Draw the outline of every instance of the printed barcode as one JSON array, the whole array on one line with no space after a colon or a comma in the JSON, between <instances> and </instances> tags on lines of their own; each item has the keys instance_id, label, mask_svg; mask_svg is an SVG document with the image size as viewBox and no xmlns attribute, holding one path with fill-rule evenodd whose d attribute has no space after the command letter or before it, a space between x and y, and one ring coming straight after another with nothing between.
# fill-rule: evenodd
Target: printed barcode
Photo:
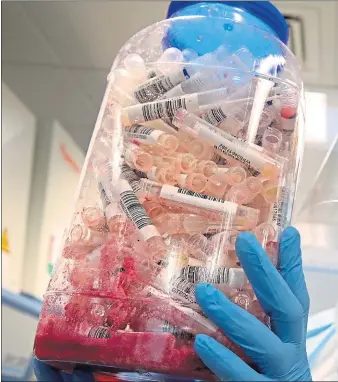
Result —
<instances>
[{"instance_id":1,"label":"printed barcode","mask_svg":"<svg viewBox=\"0 0 338 382\"><path fill-rule=\"evenodd\" d=\"M175 280L171 281L171 291L173 295L179 296L193 303L195 302L195 284L192 283L180 276L175 279Z\"/></svg>"},{"instance_id":2,"label":"printed barcode","mask_svg":"<svg viewBox=\"0 0 338 382\"><path fill-rule=\"evenodd\" d=\"M211 109L205 113L200 117L209 123L215 126L217 126L225 120L227 119L227 116L226 116L221 108L222 107L217 107Z\"/></svg>"},{"instance_id":3,"label":"printed barcode","mask_svg":"<svg viewBox=\"0 0 338 382\"><path fill-rule=\"evenodd\" d=\"M122 208L125 213L134 223L138 229L141 229L152 224L144 209L139 202L134 192L129 190L121 193L120 198Z\"/></svg>"},{"instance_id":4,"label":"printed barcode","mask_svg":"<svg viewBox=\"0 0 338 382\"><path fill-rule=\"evenodd\" d=\"M153 79L149 83L142 85L136 90L134 94L136 99L141 103L148 102L155 100L158 96L163 94L174 87L169 77L163 75Z\"/></svg>"},{"instance_id":5,"label":"printed barcode","mask_svg":"<svg viewBox=\"0 0 338 382\"><path fill-rule=\"evenodd\" d=\"M177 326L171 324L167 321L164 321L164 322L161 328L162 332L165 332L173 334L174 336L179 338L181 339L190 340L194 338L194 335L185 330L184 330Z\"/></svg>"},{"instance_id":6,"label":"printed barcode","mask_svg":"<svg viewBox=\"0 0 338 382\"><path fill-rule=\"evenodd\" d=\"M208 272L207 268L203 268L194 266L187 266L181 269L181 275L190 282L193 283L197 283L206 282L208 278Z\"/></svg>"},{"instance_id":7,"label":"printed barcode","mask_svg":"<svg viewBox=\"0 0 338 382\"><path fill-rule=\"evenodd\" d=\"M129 182L129 183L133 181L139 181L139 177L128 165L124 164L121 167L121 177Z\"/></svg>"},{"instance_id":8,"label":"printed barcode","mask_svg":"<svg viewBox=\"0 0 338 382\"><path fill-rule=\"evenodd\" d=\"M247 159L242 156L243 155L238 154L234 151L223 144L218 144L220 145L215 145L214 148L218 150L236 160L237 160L245 165L247 170L252 176L256 176L260 175L260 172L251 167L251 162Z\"/></svg>"},{"instance_id":9,"label":"printed barcode","mask_svg":"<svg viewBox=\"0 0 338 382\"><path fill-rule=\"evenodd\" d=\"M88 337L91 338L110 338L109 330L105 327L95 327L91 328L88 334Z\"/></svg>"},{"instance_id":10,"label":"printed barcode","mask_svg":"<svg viewBox=\"0 0 338 382\"><path fill-rule=\"evenodd\" d=\"M186 109L186 102L184 98L179 98L170 100L163 101L142 106L142 113L145 121L148 121L156 119L169 118L173 118L176 112L181 108Z\"/></svg>"},{"instance_id":11,"label":"printed barcode","mask_svg":"<svg viewBox=\"0 0 338 382\"><path fill-rule=\"evenodd\" d=\"M195 284L197 283L206 282L216 284L226 284L229 279L229 268L222 267L217 269L212 272L210 272L207 268L195 266L187 266L181 269L181 273L182 277L184 277L187 281Z\"/></svg>"},{"instance_id":12,"label":"printed barcode","mask_svg":"<svg viewBox=\"0 0 338 382\"><path fill-rule=\"evenodd\" d=\"M287 191L286 187L282 187L280 191L280 195L277 201L273 204L273 208L272 221L279 227L284 227L285 223L285 203L287 199L288 195L288 191Z\"/></svg>"},{"instance_id":13,"label":"printed barcode","mask_svg":"<svg viewBox=\"0 0 338 382\"><path fill-rule=\"evenodd\" d=\"M222 199L218 199L220 198L210 196L185 189L179 188L177 192L180 194L182 194L187 195L204 199L217 202L225 203L226 202Z\"/></svg>"},{"instance_id":14,"label":"printed barcode","mask_svg":"<svg viewBox=\"0 0 338 382\"><path fill-rule=\"evenodd\" d=\"M127 133L134 135L133 136L136 134L141 136L142 138L142 135L149 135L154 131L152 128L148 128L141 125L133 125L129 127L124 128Z\"/></svg>"}]
</instances>

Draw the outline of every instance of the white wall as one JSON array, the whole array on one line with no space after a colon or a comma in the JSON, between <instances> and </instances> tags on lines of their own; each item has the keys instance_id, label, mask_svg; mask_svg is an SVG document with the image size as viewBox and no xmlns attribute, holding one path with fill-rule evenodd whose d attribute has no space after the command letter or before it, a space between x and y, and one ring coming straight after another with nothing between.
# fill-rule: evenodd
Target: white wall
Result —
<instances>
[{"instance_id":1,"label":"white wall","mask_svg":"<svg viewBox=\"0 0 338 382\"><path fill-rule=\"evenodd\" d=\"M7 229L8 233L10 254L2 250L2 273L3 287L16 292L20 291L22 284L22 277L24 257L26 253L25 243L26 239L26 232L29 203L36 128L36 123L35 116L31 112L3 82L2 84L2 172L2 230Z\"/></svg>"},{"instance_id":2,"label":"white wall","mask_svg":"<svg viewBox=\"0 0 338 382\"><path fill-rule=\"evenodd\" d=\"M27 244L28 252L25 261L25 267L27 271L24 276L23 286L25 291L41 298L46 289L50 276L50 265L59 254L63 233L69 222L73 209L74 197L80 174L76 167L81 169L84 159L84 153L60 124L55 122L41 122L39 125L34 172L30 215L29 240ZM76 165L72 166L69 162L65 161L61 147L64 147L65 151L72 159Z\"/></svg>"}]
</instances>

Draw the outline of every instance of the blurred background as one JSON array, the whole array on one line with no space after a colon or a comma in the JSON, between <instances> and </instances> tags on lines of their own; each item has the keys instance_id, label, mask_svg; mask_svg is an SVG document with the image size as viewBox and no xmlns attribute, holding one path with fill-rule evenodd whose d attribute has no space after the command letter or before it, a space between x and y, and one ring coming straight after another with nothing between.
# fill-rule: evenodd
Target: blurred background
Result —
<instances>
[{"instance_id":1,"label":"blurred background","mask_svg":"<svg viewBox=\"0 0 338 382\"><path fill-rule=\"evenodd\" d=\"M13 345L12 333L4 334L4 361L11 373L22 373L31 350L36 321L32 318L39 309L39 302L46 288L61 242L65 220L69 219L80 172L104 92L107 74L120 47L137 31L166 17L169 1L57 2L6 1L2 3L2 157L3 164L2 229L2 267L3 295L8 301L3 320L3 327L20 322L22 313L13 302L19 296L25 299L17 302L27 304L32 320L23 331L15 334L25 343L19 349ZM290 28L290 47L297 57L302 66L307 102L304 158L294 212L293 223L301 232L303 245L303 258L308 286L311 298L311 313L331 312L338 300L338 116L338 2L330 1L311 2L297 1L281 1L274 3L285 16Z\"/></svg>"}]
</instances>

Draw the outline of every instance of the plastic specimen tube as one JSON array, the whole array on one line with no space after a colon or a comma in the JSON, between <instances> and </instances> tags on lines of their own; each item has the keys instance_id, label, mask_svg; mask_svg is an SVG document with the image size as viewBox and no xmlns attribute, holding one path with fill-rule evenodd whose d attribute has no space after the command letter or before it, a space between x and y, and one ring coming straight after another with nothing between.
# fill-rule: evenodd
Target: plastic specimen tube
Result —
<instances>
[{"instance_id":1,"label":"plastic specimen tube","mask_svg":"<svg viewBox=\"0 0 338 382\"><path fill-rule=\"evenodd\" d=\"M157 130L140 125L134 125L129 127L124 128L123 132L127 138L141 144L152 145L158 144L164 149L168 151L175 151L178 146L178 140L175 136L166 133L160 130Z\"/></svg>"},{"instance_id":2,"label":"plastic specimen tube","mask_svg":"<svg viewBox=\"0 0 338 382\"><path fill-rule=\"evenodd\" d=\"M140 147L136 145L131 143L126 143L123 155L124 159L128 166L134 169L145 172L149 172L152 168L153 164L152 156L148 153L143 151Z\"/></svg>"},{"instance_id":3,"label":"plastic specimen tube","mask_svg":"<svg viewBox=\"0 0 338 382\"><path fill-rule=\"evenodd\" d=\"M255 227L259 216L259 211L248 207L241 206L235 203L218 198L198 193L184 189L166 185L160 185L145 179L140 180L141 186L141 191L144 195L151 194L157 196L161 199L172 201L179 203L191 205L203 209L217 211L222 213L219 217L220 221L222 221L225 214L234 216L236 225L239 225L245 227L251 226Z\"/></svg>"},{"instance_id":4,"label":"plastic specimen tube","mask_svg":"<svg viewBox=\"0 0 338 382\"><path fill-rule=\"evenodd\" d=\"M200 106L217 102L228 97L229 95L229 89L222 88L200 93L195 93L180 97L176 97L142 104L138 104L123 108L121 117L123 122L128 125L152 120L173 118L178 109L183 109L193 112L199 111Z\"/></svg>"},{"instance_id":5,"label":"plastic specimen tube","mask_svg":"<svg viewBox=\"0 0 338 382\"><path fill-rule=\"evenodd\" d=\"M256 146L246 144L221 130L216 128L212 125L185 110L181 109L176 114L173 123L179 128L191 133L191 134L209 142L214 145L214 148L226 155L240 162L253 176L257 176L261 173L265 173L268 169L269 176L277 177L279 173L279 163L265 154L263 149Z\"/></svg>"}]
</instances>

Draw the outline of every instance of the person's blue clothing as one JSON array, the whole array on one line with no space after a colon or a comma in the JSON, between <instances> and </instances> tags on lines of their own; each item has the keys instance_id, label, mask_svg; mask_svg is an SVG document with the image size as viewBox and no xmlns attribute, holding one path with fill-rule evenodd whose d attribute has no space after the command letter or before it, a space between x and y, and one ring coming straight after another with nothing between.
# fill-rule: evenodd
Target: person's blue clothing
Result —
<instances>
[{"instance_id":1,"label":"person's blue clothing","mask_svg":"<svg viewBox=\"0 0 338 382\"><path fill-rule=\"evenodd\" d=\"M311 381L311 376L305 348L306 331L309 308L309 298L303 274L302 265L299 233L295 228L289 227L282 233L280 247L280 258L279 273L275 268L253 234L249 233L240 234L236 242L236 252L249 280L264 311L270 317L272 331L252 315L227 299L222 293L209 284L199 284L196 289L196 299L208 317L227 334L230 339L239 344L253 363L254 368L248 365L232 352L210 337L203 335L197 335L195 342L195 349L205 364L221 380L246 381ZM34 359L34 367L38 381L79 381L90 382L94 380L91 373L80 370L75 370L72 376L62 373L40 361Z\"/></svg>"}]
</instances>

